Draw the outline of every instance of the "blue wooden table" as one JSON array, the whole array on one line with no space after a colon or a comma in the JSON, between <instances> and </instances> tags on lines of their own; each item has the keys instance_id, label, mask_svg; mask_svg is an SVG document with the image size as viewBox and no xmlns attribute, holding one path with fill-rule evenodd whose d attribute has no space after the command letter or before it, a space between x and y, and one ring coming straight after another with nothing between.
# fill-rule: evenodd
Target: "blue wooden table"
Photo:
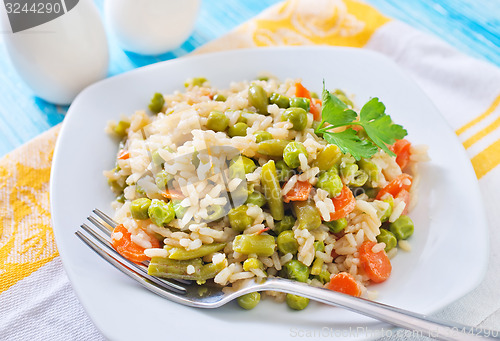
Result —
<instances>
[{"instance_id":1,"label":"blue wooden table","mask_svg":"<svg viewBox=\"0 0 500 341\"><path fill-rule=\"evenodd\" d=\"M500 66L500 1L494 0L414 0L410 1L390 0L366 0L387 15L405 22L422 30L433 33L465 53L483 59ZM67 107L53 105L34 96L32 92L17 75L9 60L0 33L0 157L44 131L57 124L63 120ZM182 56L202 45L222 35L280 0L245 1L241 0L203 0L200 14L195 30L191 36L180 48L160 56L148 57L124 53L110 34L108 38L110 46L110 66L109 75L115 75L145 65ZM102 9L102 0L96 0L97 5Z\"/></svg>"}]
</instances>

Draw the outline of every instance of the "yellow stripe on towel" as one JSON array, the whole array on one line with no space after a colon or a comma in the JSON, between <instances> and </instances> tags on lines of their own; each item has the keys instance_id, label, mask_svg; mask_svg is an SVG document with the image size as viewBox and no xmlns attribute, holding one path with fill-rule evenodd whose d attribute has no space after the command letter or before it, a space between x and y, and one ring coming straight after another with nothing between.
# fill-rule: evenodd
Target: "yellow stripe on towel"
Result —
<instances>
[{"instance_id":1,"label":"yellow stripe on towel","mask_svg":"<svg viewBox=\"0 0 500 341\"><path fill-rule=\"evenodd\" d=\"M456 135L460 135L481 121L486 118L492 113L493 113L496 108L500 105L500 95L498 95L491 105L485 112L468 123L456 131Z\"/></svg>"},{"instance_id":2,"label":"yellow stripe on towel","mask_svg":"<svg viewBox=\"0 0 500 341\"><path fill-rule=\"evenodd\" d=\"M494 168L500 164L500 139L499 139L484 150L472 158L471 161L472 164L476 173L477 178L480 179L490 171Z\"/></svg>"}]
</instances>

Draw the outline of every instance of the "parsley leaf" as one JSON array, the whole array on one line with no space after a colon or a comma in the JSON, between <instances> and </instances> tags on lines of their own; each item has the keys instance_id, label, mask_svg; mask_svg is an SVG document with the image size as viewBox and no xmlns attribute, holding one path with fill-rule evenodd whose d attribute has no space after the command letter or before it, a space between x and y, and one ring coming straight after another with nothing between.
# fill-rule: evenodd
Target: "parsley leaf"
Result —
<instances>
[{"instance_id":1,"label":"parsley leaf","mask_svg":"<svg viewBox=\"0 0 500 341\"><path fill-rule=\"evenodd\" d=\"M338 133L328 132L323 133L323 138L329 143L337 145L343 153L350 153L356 160L360 160L362 158L369 158L377 152L378 148L374 144L367 140L362 140L356 135L356 131L351 128L346 130Z\"/></svg>"},{"instance_id":2,"label":"parsley leaf","mask_svg":"<svg viewBox=\"0 0 500 341\"><path fill-rule=\"evenodd\" d=\"M359 114L348 108L346 104L327 90L323 81L323 86L322 99L323 103L322 112L322 120L315 132L318 134L323 134L323 138L329 143L337 145L344 153L349 153L357 160L364 158L369 158L375 154L378 150L377 146L390 155L396 155L386 146L394 144L396 140L404 138L408 132L400 125L394 124L390 116L385 113L386 106L376 97L367 102L362 108L359 115L359 121L355 121ZM354 130L350 128L341 132L332 132L328 130L349 125L357 125L362 127L370 139L361 139ZM325 122L331 124L323 128Z\"/></svg>"},{"instance_id":3,"label":"parsley leaf","mask_svg":"<svg viewBox=\"0 0 500 341\"><path fill-rule=\"evenodd\" d=\"M400 125L394 124L390 116L385 113L385 105L376 98L373 98L364 105L360 112L360 125L362 125L370 139L383 150L390 155L394 156L394 153L388 149L387 145L391 145L396 142L397 139L401 139L407 135L407 131Z\"/></svg>"}]
</instances>

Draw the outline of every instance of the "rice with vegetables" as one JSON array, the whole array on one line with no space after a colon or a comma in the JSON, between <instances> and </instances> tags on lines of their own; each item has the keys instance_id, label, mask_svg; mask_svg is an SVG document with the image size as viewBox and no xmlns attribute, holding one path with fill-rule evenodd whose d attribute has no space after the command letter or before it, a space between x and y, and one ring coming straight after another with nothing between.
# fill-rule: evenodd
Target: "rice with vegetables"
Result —
<instances>
[{"instance_id":1,"label":"rice with vegetables","mask_svg":"<svg viewBox=\"0 0 500 341\"><path fill-rule=\"evenodd\" d=\"M427 158L425 148L414 146L405 139L406 131L385 113L385 106L375 97L358 110L345 92L323 90L321 100L296 80L281 81L271 78L230 84L229 89L215 89L203 77L187 80L184 91L167 95L155 94L146 110L110 124L107 129L121 140L115 169L104 172L117 197L113 204L116 209L115 219L120 223L112 235L113 247L125 257L136 262L150 261L148 270L151 275L167 278L196 280L200 285L210 280L228 290L237 289L244 280L280 276L360 297L373 298L373 293L366 289L369 284L385 281L391 274L391 259L400 249L409 250L408 238L413 234L414 225L407 213L412 203L417 180L416 165ZM300 310L307 306L307 299L275 292L264 293L286 303L292 308ZM239 298L240 306L252 309L261 298L258 292Z\"/></svg>"}]
</instances>

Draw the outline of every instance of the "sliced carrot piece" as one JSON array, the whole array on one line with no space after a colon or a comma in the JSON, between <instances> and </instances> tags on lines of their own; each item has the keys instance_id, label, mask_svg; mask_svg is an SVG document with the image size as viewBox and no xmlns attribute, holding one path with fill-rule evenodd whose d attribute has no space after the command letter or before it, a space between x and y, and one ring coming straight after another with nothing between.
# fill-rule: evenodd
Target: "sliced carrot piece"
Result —
<instances>
[{"instance_id":1,"label":"sliced carrot piece","mask_svg":"<svg viewBox=\"0 0 500 341\"><path fill-rule=\"evenodd\" d=\"M120 223L113 231L111 238L113 248L124 257L134 262L139 263L151 259L144 254L144 248L132 242L131 237L131 233ZM158 248L161 244L153 237L151 237L150 240L153 248Z\"/></svg>"},{"instance_id":2,"label":"sliced carrot piece","mask_svg":"<svg viewBox=\"0 0 500 341\"><path fill-rule=\"evenodd\" d=\"M163 191L162 190L161 195L164 197L168 199L176 199L181 200L185 198L181 191L176 190L172 189L167 189Z\"/></svg>"},{"instance_id":3,"label":"sliced carrot piece","mask_svg":"<svg viewBox=\"0 0 500 341\"><path fill-rule=\"evenodd\" d=\"M130 154L128 150L125 150L123 149L119 151L117 158L122 160L126 160L126 159L130 158Z\"/></svg>"},{"instance_id":4,"label":"sliced carrot piece","mask_svg":"<svg viewBox=\"0 0 500 341\"><path fill-rule=\"evenodd\" d=\"M372 241L367 241L362 244L359 248L359 255L360 263L365 272L368 276L373 282L378 283L382 282L388 279L392 271L392 266L390 261L387 255L384 250L375 253L371 250L376 243Z\"/></svg>"},{"instance_id":5,"label":"sliced carrot piece","mask_svg":"<svg viewBox=\"0 0 500 341\"><path fill-rule=\"evenodd\" d=\"M306 89L300 82L296 82L295 85L296 89L295 94L296 97L302 97L306 98L311 99L311 96L309 90Z\"/></svg>"},{"instance_id":6,"label":"sliced carrot piece","mask_svg":"<svg viewBox=\"0 0 500 341\"><path fill-rule=\"evenodd\" d=\"M410 159L411 154L410 151L411 144L408 140L404 139L400 139L402 140L398 140L391 146L388 148L396 154L396 163L400 166L401 170L405 170L404 169L407 165Z\"/></svg>"},{"instance_id":7,"label":"sliced carrot piece","mask_svg":"<svg viewBox=\"0 0 500 341\"><path fill-rule=\"evenodd\" d=\"M340 219L346 217L349 213L353 211L355 207L356 201L352 192L346 185L344 185L340 194L336 198L331 199L333 203L335 208L335 212L330 214L330 221Z\"/></svg>"},{"instance_id":8,"label":"sliced carrot piece","mask_svg":"<svg viewBox=\"0 0 500 341\"><path fill-rule=\"evenodd\" d=\"M408 213L408 209L410 202L410 194L406 189L405 191L404 189L400 191L396 197L397 198L399 198L405 202L405 207L402 213L404 215L406 215Z\"/></svg>"},{"instance_id":9,"label":"sliced carrot piece","mask_svg":"<svg viewBox=\"0 0 500 341\"><path fill-rule=\"evenodd\" d=\"M312 185L307 181L297 181L294 186L283 198L284 203L288 203L291 201L303 201L307 200L310 194L312 187ZM283 187L287 185L285 183Z\"/></svg>"},{"instance_id":10,"label":"sliced carrot piece","mask_svg":"<svg viewBox=\"0 0 500 341\"><path fill-rule=\"evenodd\" d=\"M313 115L314 120L317 121L321 121L321 112L322 102L320 99L312 98L311 101L310 111Z\"/></svg>"},{"instance_id":11,"label":"sliced carrot piece","mask_svg":"<svg viewBox=\"0 0 500 341\"><path fill-rule=\"evenodd\" d=\"M331 290L346 294L357 297L361 296L361 290L358 284L354 278L351 274L345 272L341 272L333 276L328 284L328 288Z\"/></svg>"},{"instance_id":12,"label":"sliced carrot piece","mask_svg":"<svg viewBox=\"0 0 500 341\"><path fill-rule=\"evenodd\" d=\"M395 198L397 197L399 193L403 190L410 191L412 184L412 177L408 174L402 173L383 188L377 193L376 199L379 200L387 193L391 195Z\"/></svg>"}]
</instances>

